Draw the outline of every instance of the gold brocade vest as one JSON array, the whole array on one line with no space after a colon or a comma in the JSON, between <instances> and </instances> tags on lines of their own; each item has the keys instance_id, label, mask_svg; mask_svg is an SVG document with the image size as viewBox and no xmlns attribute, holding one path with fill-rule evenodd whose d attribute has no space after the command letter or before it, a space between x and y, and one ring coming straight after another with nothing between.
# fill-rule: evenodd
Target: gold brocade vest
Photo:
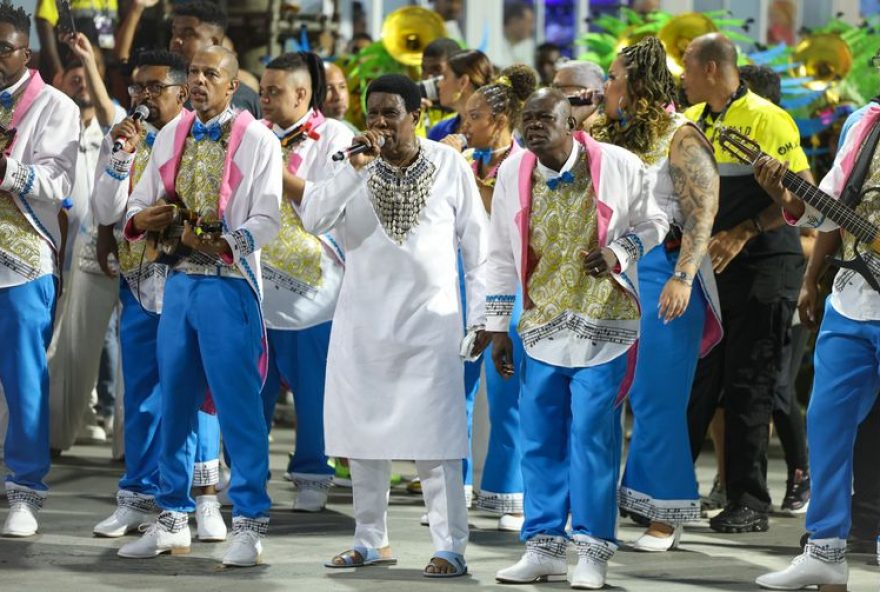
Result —
<instances>
[{"instance_id":1,"label":"gold brocade vest","mask_svg":"<svg viewBox=\"0 0 880 592\"><path fill-rule=\"evenodd\" d=\"M639 318L639 312L635 302L609 274L596 278L587 273L583 253L598 249L598 227L594 191L583 152L572 170L575 176L574 183L560 184L556 190L551 190L536 168L532 177L533 189L529 228L530 256L536 259L527 282L528 294L533 306L523 310L519 325L520 333L543 326L566 312L571 312L585 318L600 320L634 320Z\"/></svg>"},{"instance_id":2,"label":"gold brocade vest","mask_svg":"<svg viewBox=\"0 0 880 592\"><path fill-rule=\"evenodd\" d=\"M118 246L118 259L121 273L126 276L138 271L144 261L143 256L146 246L146 241L131 242L124 240L117 240ZM146 142L146 131L144 130L130 171L131 189L135 187L144 171L151 155L152 149Z\"/></svg>"},{"instance_id":3,"label":"gold brocade vest","mask_svg":"<svg viewBox=\"0 0 880 592\"><path fill-rule=\"evenodd\" d=\"M262 250L262 259L265 278L267 272L271 275L270 267L314 289L322 285L321 257L324 248L319 238L305 231L300 218L289 200L284 198L281 207L281 227L278 236ZM294 146L282 148L285 168L294 152Z\"/></svg>"},{"instance_id":4,"label":"gold brocade vest","mask_svg":"<svg viewBox=\"0 0 880 592\"><path fill-rule=\"evenodd\" d=\"M684 125L688 124L689 120L681 113L674 113L672 116L672 122L663 135L658 138L654 145L653 149L646 153L635 153L649 167L655 165L663 159L668 157L672 139L677 131Z\"/></svg>"},{"instance_id":5,"label":"gold brocade vest","mask_svg":"<svg viewBox=\"0 0 880 592\"><path fill-rule=\"evenodd\" d=\"M0 251L4 264L11 267L17 272L30 279L36 278L39 274L41 263L41 244L42 238L15 203L13 197L7 192L0 192ZM14 110L27 84L23 84L15 94L13 108L7 109L0 106L0 126L9 127L12 121Z\"/></svg>"},{"instance_id":6,"label":"gold brocade vest","mask_svg":"<svg viewBox=\"0 0 880 592\"><path fill-rule=\"evenodd\" d=\"M880 191L871 191L866 193L856 208L856 212L876 226L880 226ZM873 154L867 177L861 189L863 190L874 187L880 187L880 144L878 144ZM856 238L846 231L843 235L843 256L844 260L853 258ZM866 245L861 245L859 251L866 257L870 255L873 260L877 258ZM842 273L841 276L847 276L852 274Z\"/></svg>"}]
</instances>

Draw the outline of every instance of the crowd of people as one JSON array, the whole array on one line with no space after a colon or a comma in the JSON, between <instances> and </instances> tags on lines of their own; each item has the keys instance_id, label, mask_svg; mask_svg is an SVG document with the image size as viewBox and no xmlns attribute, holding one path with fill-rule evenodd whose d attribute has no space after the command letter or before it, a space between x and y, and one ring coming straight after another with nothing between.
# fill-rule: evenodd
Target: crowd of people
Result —
<instances>
[{"instance_id":1,"label":"crowd of people","mask_svg":"<svg viewBox=\"0 0 880 592\"><path fill-rule=\"evenodd\" d=\"M712 530L730 534L768 531L772 503L766 475L771 424L785 446L788 480L780 510L807 516L803 552L787 569L757 578L761 588L846 590L846 552L872 550L880 521L880 483L870 455L876 450L880 302L877 271L880 105L865 105L846 124L834 164L817 191L795 122L779 105L779 76L765 67L737 67L737 47L720 32L697 37L686 49L680 82L669 72L664 45L653 35L621 50L607 72L592 62L549 60L495 64L485 55L444 37L424 49L421 74L438 91L432 102L419 80L387 73L370 82L363 97L351 94L339 65L307 50L274 56L251 88L226 35L227 15L211 1L193 0L175 6L167 48L131 49L145 1L124 16L115 51L131 63L123 97L104 82L102 31L61 34L39 67L58 68L49 81L30 66L30 15L5 0L0 7L0 329L12 345L0 359L7 424L3 451L9 507L2 536L28 537L53 526L40 518L51 460L81 439L115 438L114 455L125 459L114 512L91 529L96 536L118 538L141 532L118 549L119 557L142 559L191 550L190 513L200 541L226 541L225 566L256 565L270 524L269 439L280 394L291 391L296 411L296 444L285 476L295 485L295 511L321 512L337 476L349 478L356 526L352 546L325 562L329 569L396 564L386 524L393 460L414 460L434 551L422 574L432 579L465 575L469 508L499 515L498 529L519 532L526 552L495 578L508 584L566 580L579 589L602 589L622 515L646 528L625 550L665 553L681 545L685 525L709 516ZM474 483L471 423L483 375L491 430L481 483ZM793 387L810 331L820 325L807 427ZM710 494L701 499L693 464L711 432L719 469ZM830 254L843 256L823 313L820 284ZM732 129L758 151L749 164L725 148ZM363 131L345 119L351 103L364 101ZM631 438L625 447L623 413L633 416ZM578 554L570 574L565 555L570 544ZM232 505L231 537L221 506Z\"/></svg>"}]
</instances>

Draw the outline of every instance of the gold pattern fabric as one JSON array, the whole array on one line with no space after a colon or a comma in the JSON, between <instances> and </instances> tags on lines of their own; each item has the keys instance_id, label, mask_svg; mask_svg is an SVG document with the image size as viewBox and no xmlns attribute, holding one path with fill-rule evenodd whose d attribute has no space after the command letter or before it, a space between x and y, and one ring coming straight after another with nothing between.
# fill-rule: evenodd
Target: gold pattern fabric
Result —
<instances>
[{"instance_id":1,"label":"gold pattern fabric","mask_svg":"<svg viewBox=\"0 0 880 592\"><path fill-rule=\"evenodd\" d=\"M10 257L16 262L21 263L32 269L25 272L34 277L41 264L41 242L42 238L16 204L11 194L7 192L0 192L0 250L7 256L3 258L6 264ZM8 128L11 124L15 108L28 83L24 83L14 95L14 104L9 110L0 106L0 125ZM16 271L23 271L15 265Z\"/></svg>"},{"instance_id":2,"label":"gold pattern fabric","mask_svg":"<svg viewBox=\"0 0 880 592\"><path fill-rule=\"evenodd\" d=\"M877 191L871 191L866 193L856 208L856 212L876 226L880 226L880 198ZM873 153L868 175L861 189L880 186L880 145L878 145ZM845 261L854 257L856 238L846 231L843 235L843 253ZM864 245L860 245L859 251L872 267L880 267L880 259ZM838 276L838 282L844 278L849 279L853 272L849 270L843 270ZM874 275L878 275L876 269Z\"/></svg>"},{"instance_id":3,"label":"gold pattern fabric","mask_svg":"<svg viewBox=\"0 0 880 592\"><path fill-rule=\"evenodd\" d=\"M652 150L644 154L636 153L646 165L651 166L668 157L672 139L677 131L683 126L687 124L689 120L682 113L676 113L672 115L672 122L669 126L664 135L659 137Z\"/></svg>"},{"instance_id":4,"label":"gold pattern fabric","mask_svg":"<svg viewBox=\"0 0 880 592\"><path fill-rule=\"evenodd\" d=\"M521 333L543 326L568 312L590 319L601 320L635 320L639 318L639 311L634 301L610 275L595 278L587 273L582 253L598 249L598 221L594 193L583 153L574 168L575 182L571 184L561 184L556 191L550 190L545 181L536 170L533 176L533 194L530 217L529 239L530 251L537 261L527 281L528 295L533 305L523 311L519 325Z\"/></svg>"},{"instance_id":5,"label":"gold pattern fabric","mask_svg":"<svg viewBox=\"0 0 880 592\"><path fill-rule=\"evenodd\" d=\"M322 282L321 261L323 246L319 238L305 231L300 218L288 199L284 199L281 208L281 228L279 234L270 244L263 248L262 257L265 266L271 267L312 288L319 288ZM286 167L294 151L292 146L282 150Z\"/></svg>"},{"instance_id":6,"label":"gold pattern fabric","mask_svg":"<svg viewBox=\"0 0 880 592\"><path fill-rule=\"evenodd\" d=\"M117 238L118 248L118 259L121 273L128 275L135 272L145 264L143 256L146 246L145 241L131 242ZM145 129L142 133L142 138L133 162L130 175L132 189L136 186L148 163L152 150L145 140L146 132Z\"/></svg>"}]
</instances>

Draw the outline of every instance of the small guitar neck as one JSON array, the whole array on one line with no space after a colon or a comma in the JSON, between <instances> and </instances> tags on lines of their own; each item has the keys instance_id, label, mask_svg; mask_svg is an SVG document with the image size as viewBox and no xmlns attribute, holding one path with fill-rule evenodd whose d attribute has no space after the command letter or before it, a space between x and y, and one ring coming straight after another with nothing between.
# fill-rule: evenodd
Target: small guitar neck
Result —
<instances>
[{"instance_id":1,"label":"small guitar neck","mask_svg":"<svg viewBox=\"0 0 880 592\"><path fill-rule=\"evenodd\" d=\"M863 242L870 244L874 243L880 233L875 225L846 205L825 193L815 186L791 171L786 171L782 181L783 186L795 195Z\"/></svg>"}]
</instances>

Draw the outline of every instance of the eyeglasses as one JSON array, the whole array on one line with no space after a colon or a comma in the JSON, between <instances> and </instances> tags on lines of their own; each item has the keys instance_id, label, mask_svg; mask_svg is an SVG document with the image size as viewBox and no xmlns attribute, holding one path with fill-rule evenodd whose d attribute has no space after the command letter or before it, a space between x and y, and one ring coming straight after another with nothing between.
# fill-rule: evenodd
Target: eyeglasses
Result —
<instances>
[{"instance_id":1,"label":"eyeglasses","mask_svg":"<svg viewBox=\"0 0 880 592\"><path fill-rule=\"evenodd\" d=\"M13 46L6 44L0 44L0 58L6 58L10 56L17 51L29 48L26 46Z\"/></svg>"},{"instance_id":2,"label":"eyeglasses","mask_svg":"<svg viewBox=\"0 0 880 592\"><path fill-rule=\"evenodd\" d=\"M162 93L166 88L178 86L184 86L181 84L164 84L155 82L153 83L149 83L145 85L135 83L128 86L127 89L130 96L133 97L143 94L146 89L152 96L156 96Z\"/></svg>"}]
</instances>

